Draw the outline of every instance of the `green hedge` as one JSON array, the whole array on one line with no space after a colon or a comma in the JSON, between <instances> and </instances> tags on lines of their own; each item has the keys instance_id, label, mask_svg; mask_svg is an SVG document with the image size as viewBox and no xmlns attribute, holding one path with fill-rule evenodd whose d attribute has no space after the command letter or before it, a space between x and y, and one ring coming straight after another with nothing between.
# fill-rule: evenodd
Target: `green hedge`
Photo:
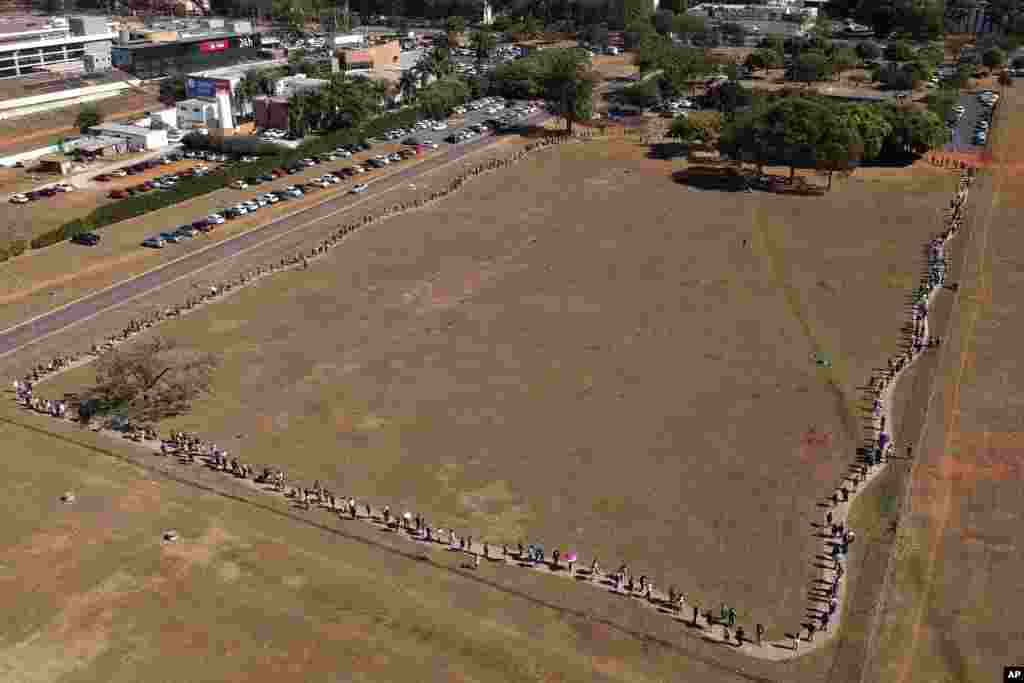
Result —
<instances>
[{"instance_id":1,"label":"green hedge","mask_svg":"<svg viewBox=\"0 0 1024 683\"><path fill-rule=\"evenodd\" d=\"M42 234L31 241L31 249L37 249L69 239L77 233L94 230L155 211L227 187L233 181L266 174L274 169L288 166L303 158L331 151L337 147L376 137L393 128L411 126L419 119L420 113L416 107L381 115L368 122L359 130L348 129L329 132L302 144L296 149L283 149L275 155L253 162L224 166L204 176L189 178L180 182L172 189L137 195L97 208L84 218L72 220L57 228Z\"/></svg>"}]
</instances>

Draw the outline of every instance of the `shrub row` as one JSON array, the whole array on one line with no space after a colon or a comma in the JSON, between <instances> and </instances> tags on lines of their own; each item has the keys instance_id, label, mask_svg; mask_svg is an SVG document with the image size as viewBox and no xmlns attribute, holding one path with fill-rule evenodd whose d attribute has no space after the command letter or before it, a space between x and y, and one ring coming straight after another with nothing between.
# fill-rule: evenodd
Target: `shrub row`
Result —
<instances>
[{"instance_id":1,"label":"shrub row","mask_svg":"<svg viewBox=\"0 0 1024 683\"><path fill-rule=\"evenodd\" d=\"M415 107L380 115L368 122L360 129L347 129L330 132L302 144L296 149L283 149L271 156L264 156L259 161L222 167L205 176L189 178L178 183L173 189L137 195L97 208L84 218L75 219L41 235L32 240L30 248L37 249L69 239L76 234L94 230L164 208L223 188L236 180L265 174L277 168L290 165L302 158L331 151L339 146L352 144L360 140L380 136L383 132L398 127L409 127L419 119L419 112ZM232 152L238 142L228 138L220 145L210 143L209 148L216 148L220 151Z\"/></svg>"}]
</instances>

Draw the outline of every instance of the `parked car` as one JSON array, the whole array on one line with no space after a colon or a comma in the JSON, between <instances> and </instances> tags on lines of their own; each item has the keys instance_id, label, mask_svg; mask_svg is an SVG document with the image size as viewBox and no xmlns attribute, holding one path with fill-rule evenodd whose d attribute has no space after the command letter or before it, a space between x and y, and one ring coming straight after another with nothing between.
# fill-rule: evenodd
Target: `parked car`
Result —
<instances>
[{"instance_id":1,"label":"parked car","mask_svg":"<svg viewBox=\"0 0 1024 683\"><path fill-rule=\"evenodd\" d=\"M102 182L106 182L112 179L110 174L102 173L94 177L94 180Z\"/></svg>"},{"instance_id":2,"label":"parked car","mask_svg":"<svg viewBox=\"0 0 1024 683\"><path fill-rule=\"evenodd\" d=\"M351 188L350 193L354 194L358 194L364 192L368 189L368 185L364 183L355 185Z\"/></svg>"},{"instance_id":3,"label":"parked car","mask_svg":"<svg viewBox=\"0 0 1024 683\"><path fill-rule=\"evenodd\" d=\"M192 224L188 224L179 227L175 233L191 238L198 236L199 232L198 228Z\"/></svg>"},{"instance_id":4,"label":"parked car","mask_svg":"<svg viewBox=\"0 0 1024 683\"><path fill-rule=\"evenodd\" d=\"M207 224L212 225L220 225L226 223L225 218L221 214L217 213L212 213L206 217Z\"/></svg>"},{"instance_id":5,"label":"parked car","mask_svg":"<svg viewBox=\"0 0 1024 683\"><path fill-rule=\"evenodd\" d=\"M74 243L89 246L94 246L100 243L100 237L98 234L91 232L82 232L74 235L70 240Z\"/></svg>"},{"instance_id":6,"label":"parked car","mask_svg":"<svg viewBox=\"0 0 1024 683\"><path fill-rule=\"evenodd\" d=\"M21 193L18 193L11 196L9 202L16 204L22 204L27 203L31 201L26 195Z\"/></svg>"},{"instance_id":7,"label":"parked car","mask_svg":"<svg viewBox=\"0 0 1024 683\"><path fill-rule=\"evenodd\" d=\"M155 237L146 238L142 243L142 246L159 249L162 249L165 245L165 240L161 237L157 236Z\"/></svg>"},{"instance_id":8,"label":"parked car","mask_svg":"<svg viewBox=\"0 0 1024 683\"><path fill-rule=\"evenodd\" d=\"M181 238L173 232L161 232L159 236L161 238L167 242L175 244L180 242Z\"/></svg>"},{"instance_id":9,"label":"parked car","mask_svg":"<svg viewBox=\"0 0 1024 683\"><path fill-rule=\"evenodd\" d=\"M248 189L249 185L245 181L241 180L237 180L231 183L231 187L235 189L242 190Z\"/></svg>"}]
</instances>

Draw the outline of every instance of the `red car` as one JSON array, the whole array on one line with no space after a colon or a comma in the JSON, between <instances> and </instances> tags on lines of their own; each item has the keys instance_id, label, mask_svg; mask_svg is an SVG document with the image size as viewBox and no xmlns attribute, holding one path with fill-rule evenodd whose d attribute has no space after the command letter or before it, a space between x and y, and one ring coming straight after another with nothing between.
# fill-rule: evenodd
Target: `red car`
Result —
<instances>
[{"instance_id":1,"label":"red car","mask_svg":"<svg viewBox=\"0 0 1024 683\"><path fill-rule=\"evenodd\" d=\"M105 182L110 180L111 178L109 175L105 174L100 174L94 177L94 179L98 181Z\"/></svg>"},{"instance_id":2,"label":"red car","mask_svg":"<svg viewBox=\"0 0 1024 683\"><path fill-rule=\"evenodd\" d=\"M121 199L126 198L129 194L124 190L120 189L111 190L108 194L108 197L112 199Z\"/></svg>"}]
</instances>

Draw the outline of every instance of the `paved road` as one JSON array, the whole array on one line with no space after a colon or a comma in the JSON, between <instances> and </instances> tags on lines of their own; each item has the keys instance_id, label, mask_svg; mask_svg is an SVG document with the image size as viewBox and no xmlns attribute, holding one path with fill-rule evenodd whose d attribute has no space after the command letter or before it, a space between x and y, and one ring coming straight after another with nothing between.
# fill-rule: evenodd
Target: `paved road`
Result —
<instances>
[{"instance_id":1,"label":"paved road","mask_svg":"<svg viewBox=\"0 0 1024 683\"><path fill-rule=\"evenodd\" d=\"M441 156L401 170L388 177L370 183L370 191L361 195L341 194L322 203L279 218L265 225L169 263L163 266L87 296L25 322L0 332L0 357L8 355L30 344L175 281L189 276L197 271L247 250L300 229L316 221L328 219L402 185L408 184L411 179L493 144L496 140L492 135L460 145L452 146ZM532 124L540 124L547 115L539 114L526 120Z\"/></svg>"},{"instance_id":2,"label":"paved road","mask_svg":"<svg viewBox=\"0 0 1024 683\"><path fill-rule=\"evenodd\" d=\"M966 93L961 96L960 103L966 110L964 115L952 132L951 141L945 145L945 151L956 152L979 152L985 147L974 144L974 132L978 121L983 119L991 121L975 94Z\"/></svg>"}]
</instances>

